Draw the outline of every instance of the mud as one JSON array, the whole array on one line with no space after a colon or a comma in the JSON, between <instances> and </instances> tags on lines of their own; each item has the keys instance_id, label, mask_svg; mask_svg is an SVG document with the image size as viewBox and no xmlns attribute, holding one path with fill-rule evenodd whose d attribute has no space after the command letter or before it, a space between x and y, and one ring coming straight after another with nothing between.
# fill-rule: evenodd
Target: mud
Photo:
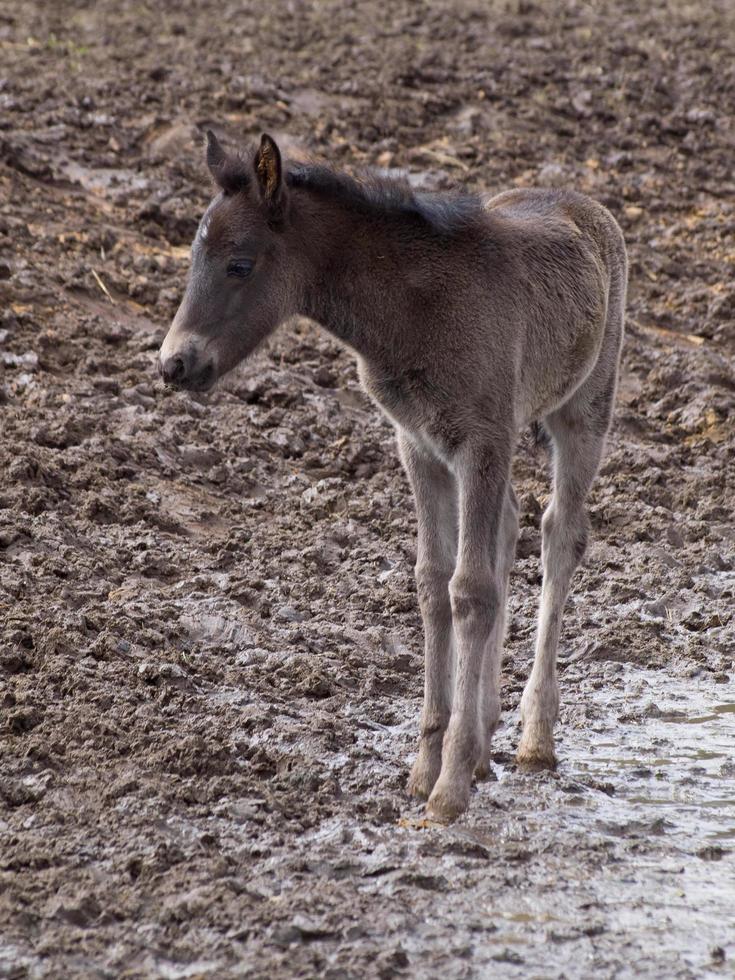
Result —
<instances>
[{"instance_id":1,"label":"mud","mask_svg":"<svg viewBox=\"0 0 735 980\"><path fill-rule=\"evenodd\" d=\"M734 27L729 3L666 3L391 3L158 4L61 2L0 5L0 700L0 975L7 977L703 977L731 975L735 956L735 718L734 653L735 531L732 521L735 382ZM526 776L514 769L518 702L530 663L539 580L539 517L548 496L545 452L528 441L520 448L514 479L524 507L503 680L504 723L497 737L493 779L477 787L469 814L450 829L429 825L403 791L415 743L421 693L421 632L412 575L415 523L390 431L361 394L351 358L308 323L294 323L209 397L165 393L153 375L154 354L183 288L190 237L209 195L200 143L206 125L235 142L269 129L292 149L345 164L407 169L416 183L491 191L537 183L576 186L608 204L624 228L631 256L631 295L618 410L607 457L591 499L594 540L567 607L560 672L563 700L558 773Z\"/></svg>"}]
</instances>

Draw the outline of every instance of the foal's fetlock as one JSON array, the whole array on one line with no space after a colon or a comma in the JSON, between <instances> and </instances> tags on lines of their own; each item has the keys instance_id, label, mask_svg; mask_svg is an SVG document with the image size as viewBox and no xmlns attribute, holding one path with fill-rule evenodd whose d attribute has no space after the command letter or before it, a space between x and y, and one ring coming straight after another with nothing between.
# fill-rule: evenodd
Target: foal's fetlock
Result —
<instances>
[{"instance_id":1,"label":"foal's fetlock","mask_svg":"<svg viewBox=\"0 0 735 980\"><path fill-rule=\"evenodd\" d=\"M491 754L489 750L483 753L479 761L475 766L474 775L478 781L483 781L496 778L493 772L491 762Z\"/></svg>"},{"instance_id":2,"label":"foal's fetlock","mask_svg":"<svg viewBox=\"0 0 735 980\"><path fill-rule=\"evenodd\" d=\"M529 772L556 769L557 761L554 748L553 729L553 723L546 721L529 721L524 722L523 730L516 757L518 767Z\"/></svg>"},{"instance_id":3,"label":"foal's fetlock","mask_svg":"<svg viewBox=\"0 0 735 980\"><path fill-rule=\"evenodd\" d=\"M481 780L485 780L489 778L492 772L491 759L491 750L492 734L488 733L485 737L484 743L481 751L479 760L475 767L474 774L476 779Z\"/></svg>"},{"instance_id":4,"label":"foal's fetlock","mask_svg":"<svg viewBox=\"0 0 735 980\"><path fill-rule=\"evenodd\" d=\"M440 774L442 761L442 744L443 732L438 731L422 737L420 742L418 755L412 768L407 787L409 795L427 800Z\"/></svg>"}]
</instances>

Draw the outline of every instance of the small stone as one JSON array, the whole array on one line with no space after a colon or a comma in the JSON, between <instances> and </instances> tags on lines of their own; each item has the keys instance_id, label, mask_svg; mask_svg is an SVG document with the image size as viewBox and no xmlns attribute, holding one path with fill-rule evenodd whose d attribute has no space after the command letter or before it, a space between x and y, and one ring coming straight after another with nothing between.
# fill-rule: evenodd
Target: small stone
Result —
<instances>
[{"instance_id":1,"label":"small stone","mask_svg":"<svg viewBox=\"0 0 735 980\"><path fill-rule=\"evenodd\" d=\"M100 377L92 379L92 383L94 388L100 391L114 395L118 395L120 392L120 384L116 379L108 377Z\"/></svg>"},{"instance_id":2,"label":"small stone","mask_svg":"<svg viewBox=\"0 0 735 980\"><path fill-rule=\"evenodd\" d=\"M302 915L298 915L294 917L292 924L293 928L297 930L299 934L305 938L313 939L325 937L334 934L334 930L315 920L310 919Z\"/></svg>"},{"instance_id":3,"label":"small stone","mask_svg":"<svg viewBox=\"0 0 735 980\"><path fill-rule=\"evenodd\" d=\"M138 405L146 409L150 409L155 407L155 399L142 394L133 388L124 388L121 392L123 399L130 404Z\"/></svg>"},{"instance_id":4,"label":"small stone","mask_svg":"<svg viewBox=\"0 0 735 980\"><path fill-rule=\"evenodd\" d=\"M32 351L20 355L5 351L1 355L4 366L9 368L16 367L20 367L26 370L35 370L38 366L38 355Z\"/></svg>"},{"instance_id":5,"label":"small stone","mask_svg":"<svg viewBox=\"0 0 735 980\"><path fill-rule=\"evenodd\" d=\"M44 717L43 713L35 708L32 707L28 708L19 708L8 713L7 718L7 729L14 734L24 734L30 731L41 723Z\"/></svg>"},{"instance_id":6,"label":"small stone","mask_svg":"<svg viewBox=\"0 0 735 980\"><path fill-rule=\"evenodd\" d=\"M333 371L327 365L323 365L314 371L313 378L314 382L320 387L325 388L332 389L337 386L337 379Z\"/></svg>"},{"instance_id":7,"label":"small stone","mask_svg":"<svg viewBox=\"0 0 735 980\"><path fill-rule=\"evenodd\" d=\"M666 537L669 544L673 547L678 549L683 547L685 543L684 539L680 531L675 526L670 526L666 532Z\"/></svg>"},{"instance_id":8,"label":"small stone","mask_svg":"<svg viewBox=\"0 0 735 980\"><path fill-rule=\"evenodd\" d=\"M293 943L298 942L302 939L302 934L294 925L281 925L274 927L271 933L271 942L275 945L283 948L287 947Z\"/></svg>"},{"instance_id":9,"label":"small stone","mask_svg":"<svg viewBox=\"0 0 735 980\"><path fill-rule=\"evenodd\" d=\"M569 174L565 167L557 163L547 163L538 171L537 178L537 183L548 186L557 187L565 185L569 180Z\"/></svg>"},{"instance_id":10,"label":"small stone","mask_svg":"<svg viewBox=\"0 0 735 980\"><path fill-rule=\"evenodd\" d=\"M41 782L30 779L23 780L4 778L0 780L0 797L9 807L14 808L31 803L37 803L44 794L46 787Z\"/></svg>"},{"instance_id":11,"label":"small stone","mask_svg":"<svg viewBox=\"0 0 735 980\"><path fill-rule=\"evenodd\" d=\"M657 619L665 619L667 616L667 608L663 600L654 600L645 603L641 606L641 610L646 616Z\"/></svg>"},{"instance_id":12,"label":"small stone","mask_svg":"<svg viewBox=\"0 0 735 980\"><path fill-rule=\"evenodd\" d=\"M344 485L342 480L335 478L326 478L319 481L313 486L306 489L301 496L301 510L312 512L317 517L330 515L341 509L346 509L343 494Z\"/></svg>"},{"instance_id":13,"label":"small stone","mask_svg":"<svg viewBox=\"0 0 735 980\"><path fill-rule=\"evenodd\" d=\"M273 430L269 437L269 442L280 451L282 456L287 457L298 457L303 455L306 447L302 438L296 433L289 429L280 427Z\"/></svg>"},{"instance_id":14,"label":"small stone","mask_svg":"<svg viewBox=\"0 0 735 980\"><path fill-rule=\"evenodd\" d=\"M509 963L517 965L521 965L526 961L516 952L507 948L502 951L492 956L491 959L496 962Z\"/></svg>"},{"instance_id":15,"label":"small stone","mask_svg":"<svg viewBox=\"0 0 735 980\"><path fill-rule=\"evenodd\" d=\"M309 618L308 614L297 610L293 606L285 605L280 607L275 611L274 618L284 622L292 622L297 623L305 621Z\"/></svg>"},{"instance_id":16,"label":"small stone","mask_svg":"<svg viewBox=\"0 0 735 980\"><path fill-rule=\"evenodd\" d=\"M222 456L220 452L212 447L188 444L180 447L179 451L181 462L185 465L204 469L217 465L222 461Z\"/></svg>"}]
</instances>

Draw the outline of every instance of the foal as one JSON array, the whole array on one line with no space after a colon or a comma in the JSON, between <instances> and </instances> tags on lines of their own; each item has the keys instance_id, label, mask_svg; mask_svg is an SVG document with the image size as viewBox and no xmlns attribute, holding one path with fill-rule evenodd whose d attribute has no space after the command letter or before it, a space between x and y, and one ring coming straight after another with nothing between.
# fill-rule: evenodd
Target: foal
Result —
<instances>
[{"instance_id":1,"label":"foal","mask_svg":"<svg viewBox=\"0 0 735 980\"><path fill-rule=\"evenodd\" d=\"M499 679L508 581L518 534L518 504L510 481L512 456L520 431L540 419L553 442L553 496L542 522L543 582L534 665L520 704L523 727L517 762L528 769L555 765L552 730L558 714L557 650L562 614L573 572L584 554L589 530L584 501L597 470L611 417L622 337L627 274L626 252L620 228L606 209L577 192L515 189L488 200L415 194L405 182L377 177L365 182L317 165L283 165L277 144L265 134L256 152L244 158L227 153L210 131L206 162L220 190L203 215L192 249L192 265L186 293L160 351L160 375L169 386L204 392L246 357L281 323L297 313L315 320L356 352L363 386L396 427L399 450L415 496L418 517L417 588L425 629L425 695L418 755L409 780L409 793L428 799L428 813L436 819L450 821L467 808L473 776L488 772L491 739L500 715Z\"/></svg>"}]
</instances>

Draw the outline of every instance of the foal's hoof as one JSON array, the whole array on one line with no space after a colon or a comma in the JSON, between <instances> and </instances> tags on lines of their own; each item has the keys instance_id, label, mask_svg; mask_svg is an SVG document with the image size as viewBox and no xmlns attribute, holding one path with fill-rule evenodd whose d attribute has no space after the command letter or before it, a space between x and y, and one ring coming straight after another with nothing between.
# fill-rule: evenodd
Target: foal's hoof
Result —
<instances>
[{"instance_id":1,"label":"foal's hoof","mask_svg":"<svg viewBox=\"0 0 735 980\"><path fill-rule=\"evenodd\" d=\"M446 824L451 823L466 811L469 803L470 789L459 789L444 782L440 779L429 798L427 806L427 815L429 819Z\"/></svg>"},{"instance_id":2,"label":"foal's hoof","mask_svg":"<svg viewBox=\"0 0 735 980\"><path fill-rule=\"evenodd\" d=\"M522 754L518 752L516 758L516 763L519 769L525 772L529 773L555 770L557 766L557 761L554 754Z\"/></svg>"},{"instance_id":3,"label":"foal's hoof","mask_svg":"<svg viewBox=\"0 0 735 980\"><path fill-rule=\"evenodd\" d=\"M410 774L407 786L407 791L409 795L426 801L429 797L439 776L440 766L432 766L419 757L414 764Z\"/></svg>"},{"instance_id":4,"label":"foal's hoof","mask_svg":"<svg viewBox=\"0 0 735 980\"><path fill-rule=\"evenodd\" d=\"M543 724L528 724L524 729L516 756L516 763L521 770L528 772L536 772L546 770L554 770L557 765L557 761L554 749L554 743L550 728Z\"/></svg>"},{"instance_id":5,"label":"foal's hoof","mask_svg":"<svg viewBox=\"0 0 735 980\"><path fill-rule=\"evenodd\" d=\"M486 780L496 781L497 779L489 760L478 763L476 767L474 773L476 780L481 781L488 781Z\"/></svg>"}]
</instances>

